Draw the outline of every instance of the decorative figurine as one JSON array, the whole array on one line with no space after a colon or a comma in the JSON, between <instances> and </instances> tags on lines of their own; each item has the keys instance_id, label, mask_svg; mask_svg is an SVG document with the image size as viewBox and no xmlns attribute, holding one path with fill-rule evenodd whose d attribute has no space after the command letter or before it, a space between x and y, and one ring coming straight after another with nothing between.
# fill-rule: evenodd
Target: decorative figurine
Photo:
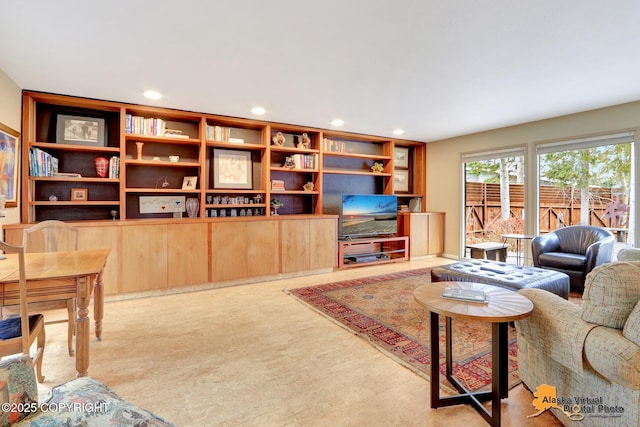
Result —
<instances>
[{"instance_id":1,"label":"decorative figurine","mask_svg":"<svg viewBox=\"0 0 640 427\"><path fill-rule=\"evenodd\" d=\"M383 172L384 168L384 165L381 163L377 162L376 161L372 167L371 166L371 171L375 173L379 173Z\"/></svg>"},{"instance_id":2,"label":"decorative figurine","mask_svg":"<svg viewBox=\"0 0 640 427\"><path fill-rule=\"evenodd\" d=\"M307 183L303 185L303 187L304 191L313 191L314 189L314 183L312 182L307 182Z\"/></svg>"},{"instance_id":3,"label":"decorative figurine","mask_svg":"<svg viewBox=\"0 0 640 427\"><path fill-rule=\"evenodd\" d=\"M311 147L311 140L307 133L303 133L303 134L298 136L298 141L297 148L306 149L312 148Z\"/></svg>"},{"instance_id":4,"label":"decorative figurine","mask_svg":"<svg viewBox=\"0 0 640 427\"><path fill-rule=\"evenodd\" d=\"M295 162L294 162L292 157L286 157L284 164L284 167L287 168L291 169L295 168Z\"/></svg>"},{"instance_id":5,"label":"decorative figurine","mask_svg":"<svg viewBox=\"0 0 640 427\"><path fill-rule=\"evenodd\" d=\"M277 133L272 139L274 145L279 146L283 146L286 140L282 132L277 132Z\"/></svg>"},{"instance_id":6,"label":"decorative figurine","mask_svg":"<svg viewBox=\"0 0 640 427\"><path fill-rule=\"evenodd\" d=\"M282 207L284 205L283 204L279 199L275 198L273 198L270 203L272 208L273 208L273 213L271 214L275 216L278 215L278 209Z\"/></svg>"}]
</instances>

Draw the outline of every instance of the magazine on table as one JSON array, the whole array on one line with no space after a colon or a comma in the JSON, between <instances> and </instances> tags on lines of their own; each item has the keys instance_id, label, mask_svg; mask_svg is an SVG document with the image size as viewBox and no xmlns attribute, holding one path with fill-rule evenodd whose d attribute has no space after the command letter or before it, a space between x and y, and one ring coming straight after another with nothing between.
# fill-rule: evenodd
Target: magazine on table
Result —
<instances>
[{"instance_id":1,"label":"magazine on table","mask_svg":"<svg viewBox=\"0 0 640 427\"><path fill-rule=\"evenodd\" d=\"M452 299L474 302L485 303L489 302L488 295L485 291L481 290L468 289L454 288L446 288L443 293L441 297Z\"/></svg>"}]
</instances>

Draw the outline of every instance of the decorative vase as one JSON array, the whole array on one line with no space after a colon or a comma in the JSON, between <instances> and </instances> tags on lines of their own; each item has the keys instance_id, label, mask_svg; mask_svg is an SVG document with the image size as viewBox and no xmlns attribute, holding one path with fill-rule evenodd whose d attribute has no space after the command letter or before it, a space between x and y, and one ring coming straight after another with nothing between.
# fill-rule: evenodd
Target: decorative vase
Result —
<instances>
[{"instance_id":1,"label":"decorative vase","mask_svg":"<svg viewBox=\"0 0 640 427\"><path fill-rule=\"evenodd\" d=\"M109 162L106 158L100 157L99 157L95 159L96 174L97 172L98 177L103 178L107 177L107 174L109 166Z\"/></svg>"},{"instance_id":2,"label":"decorative vase","mask_svg":"<svg viewBox=\"0 0 640 427\"><path fill-rule=\"evenodd\" d=\"M142 142L136 142L137 156L137 160L142 160L142 151L144 143Z\"/></svg>"},{"instance_id":3,"label":"decorative vase","mask_svg":"<svg viewBox=\"0 0 640 427\"><path fill-rule=\"evenodd\" d=\"M194 218L198 216L199 206L199 200L196 198L187 198L185 203L185 207L189 218Z\"/></svg>"}]
</instances>

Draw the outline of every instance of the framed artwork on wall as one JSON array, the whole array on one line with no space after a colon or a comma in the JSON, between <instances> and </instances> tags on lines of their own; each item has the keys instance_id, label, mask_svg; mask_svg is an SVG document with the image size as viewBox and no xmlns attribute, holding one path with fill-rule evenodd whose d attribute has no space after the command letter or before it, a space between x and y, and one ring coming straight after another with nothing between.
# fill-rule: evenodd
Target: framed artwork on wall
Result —
<instances>
[{"instance_id":1,"label":"framed artwork on wall","mask_svg":"<svg viewBox=\"0 0 640 427\"><path fill-rule=\"evenodd\" d=\"M101 118L96 118L58 114L57 116L56 135L56 142L60 144L70 144L92 146L105 146L105 119Z\"/></svg>"},{"instance_id":2,"label":"framed artwork on wall","mask_svg":"<svg viewBox=\"0 0 640 427\"><path fill-rule=\"evenodd\" d=\"M409 168L409 148L405 147L394 147L394 168Z\"/></svg>"},{"instance_id":3,"label":"framed artwork on wall","mask_svg":"<svg viewBox=\"0 0 640 427\"><path fill-rule=\"evenodd\" d=\"M394 192L409 192L409 170L399 170L395 169L394 172Z\"/></svg>"},{"instance_id":4,"label":"framed artwork on wall","mask_svg":"<svg viewBox=\"0 0 640 427\"><path fill-rule=\"evenodd\" d=\"M212 168L214 188L227 189L252 189L253 185L252 176L252 171L253 167L252 162L251 152L247 151L220 149L213 149L213 166Z\"/></svg>"},{"instance_id":5,"label":"framed artwork on wall","mask_svg":"<svg viewBox=\"0 0 640 427\"><path fill-rule=\"evenodd\" d=\"M17 207L18 189L18 179L19 165L18 167L20 134L19 132L1 123L0 124L0 195L5 195L5 207Z\"/></svg>"}]
</instances>

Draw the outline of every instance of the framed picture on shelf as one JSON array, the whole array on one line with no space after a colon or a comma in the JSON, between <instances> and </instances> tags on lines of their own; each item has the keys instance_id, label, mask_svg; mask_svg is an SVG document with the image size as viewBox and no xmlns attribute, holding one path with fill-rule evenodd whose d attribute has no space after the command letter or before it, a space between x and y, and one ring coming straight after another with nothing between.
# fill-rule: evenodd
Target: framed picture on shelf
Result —
<instances>
[{"instance_id":1,"label":"framed picture on shelf","mask_svg":"<svg viewBox=\"0 0 640 427\"><path fill-rule=\"evenodd\" d=\"M71 201L87 201L88 199L88 189L86 188L72 188L71 191Z\"/></svg>"},{"instance_id":2,"label":"framed picture on shelf","mask_svg":"<svg viewBox=\"0 0 640 427\"><path fill-rule=\"evenodd\" d=\"M19 148L20 133L1 123L0 124L0 177L3 177L0 181L0 195L5 195L5 207L17 207L18 181L18 170Z\"/></svg>"},{"instance_id":3,"label":"framed picture on shelf","mask_svg":"<svg viewBox=\"0 0 640 427\"><path fill-rule=\"evenodd\" d=\"M91 146L101 147L106 145L106 136L105 119L101 118L96 118L58 114L56 128L56 143L63 144L69 144Z\"/></svg>"},{"instance_id":4,"label":"framed picture on shelf","mask_svg":"<svg viewBox=\"0 0 640 427\"><path fill-rule=\"evenodd\" d=\"M394 192L409 192L409 170L394 170Z\"/></svg>"},{"instance_id":5,"label":"framed picture on shelf","mask_svg":"<svg viewBox=\"0 0 640 427\"><path fill-rule=\"evenodd\" d=\"M252 160L252 156L250 151L242 151L222 149L217 149L213 148L213 165L212 169L214 189L252 189L253 185L252 176L252 171L253 167Z\"/></svg>"},{"instance_id":6,"label":"framed picture on shelf","mask_svg":"<svg viewBox=\"0 0 640 427\"><path fill-rule=\"evenodd\" d=\"M183 178L182 189L185 190L194 190L196 189L197 181L197 176L186 176Z\"/></svg>"},{"instance_id":7,"label":"framed picture on shelf","mask_svg":"<svg viewBox=\"0 0 640 427\"><path fill-rule=\"evenodd\" d=\"M394 168L409 168L409 148L405 147L394 147Z\"/></svg>"}]
</instances>

